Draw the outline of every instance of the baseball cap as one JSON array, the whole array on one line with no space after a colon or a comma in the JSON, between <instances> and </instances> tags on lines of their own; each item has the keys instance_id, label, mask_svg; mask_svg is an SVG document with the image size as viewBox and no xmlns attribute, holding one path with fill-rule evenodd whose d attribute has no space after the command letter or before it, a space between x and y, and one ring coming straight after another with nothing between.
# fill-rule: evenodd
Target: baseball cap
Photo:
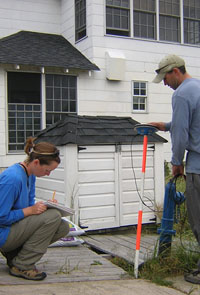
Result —
<instances>
[{"instance_id":1,"label":"baseball cap","mask_svg":"<svg viewBox=\"0 0 200 295\"><path fill-rule=\"evenodd\" d=\"M156 83L160 83L164 78L166 74L175 68L182 67L180 66L185 66L185 62L183 59L176 55L171 54L163 58L160 62L158 66L158 68L155 72L157 73L157 75L154 79L153 82Z\"/></svg>"}]
</instances>

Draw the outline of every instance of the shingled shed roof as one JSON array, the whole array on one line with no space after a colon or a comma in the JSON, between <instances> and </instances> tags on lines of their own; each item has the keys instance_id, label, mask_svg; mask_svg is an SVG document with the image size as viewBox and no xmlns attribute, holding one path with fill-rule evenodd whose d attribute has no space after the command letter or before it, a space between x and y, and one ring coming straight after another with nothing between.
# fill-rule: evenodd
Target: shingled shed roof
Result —
<instances>
[{"instance_id":1,"label":"shingled shed roof","mask_svg":"<svg viewBox=\"0 0 200 295\"><path fill-rule=\"evenodd\" d=\"M67 69L97 70L100 70L96 65L92 63L68 41L64 37L60 35L40 33L34 32L25 31L21 31L17 33L4 38L0 39L0 63L5 64L23 65L27 65L45 67L59 67Z\"/></svg>"},{"instance_id":2,"label":"shingled shed roof","mask_svg":"<svg viewBox=\"0 0 200 295\"><path fill-rule=\"evenodd\" d=\"M137 133L134 129L134 127L138 122L134 120L130 117L98 116L81 116L69 114L65 119L59 121L38 133L37 136L38 137L37 142L41 141L45 141L53 143L59 146L69 144L85 145L104 144L124 144L139 143L143 142L143 136L137 134ZM168 142L163 138L155 134L148 136L148 141L153 143L158 142Z\"/></svg>"}]
</instances>

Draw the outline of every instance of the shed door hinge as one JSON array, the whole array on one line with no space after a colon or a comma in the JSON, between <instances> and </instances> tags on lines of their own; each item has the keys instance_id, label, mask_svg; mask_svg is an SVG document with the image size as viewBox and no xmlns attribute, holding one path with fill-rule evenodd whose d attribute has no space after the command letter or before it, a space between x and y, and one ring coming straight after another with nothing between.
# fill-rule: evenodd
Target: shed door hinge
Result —
<instances>
[{"instance_id":1,"label":"shed door hinge","mask_svg":"<svg viewBox=\"0 0 200 295\"><path fill-rule=\"evenodd\" d=\"M82 150L86 150L88 148L84 147L78 146L78 152Z\"/></svg>"},{"instance_id":2,"label":"shed door hinge","mask_svg":"<svg viewBox=\"0 0 200 295\"><path fill-rule=\"evenodd\" d=\"M121 150L121 145L120 144L116 144L115 146L115 150L116 154L118 151L120 154Z\"/></svg>"}]
</instances>

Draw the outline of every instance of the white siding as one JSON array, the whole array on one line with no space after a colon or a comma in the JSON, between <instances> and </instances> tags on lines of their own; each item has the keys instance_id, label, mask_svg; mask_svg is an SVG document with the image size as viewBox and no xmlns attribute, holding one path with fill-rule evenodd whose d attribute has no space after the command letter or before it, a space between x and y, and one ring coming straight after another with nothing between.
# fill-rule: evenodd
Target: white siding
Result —
<instances>
[{"instance_id":1,"label":"white siding","mask_svg":"<svg viewBox=\"0 0 200 295\"><path fill-rule=\"evenodd\" d=\"M147 149L147 153L146 168L144 186L144 196L141 196L141 172L143 152L143 146L139 145L129 146L124 145L126 146L122 146L120 178L119 183L121 183L120 206L120 221L121 225L137 224L140 197L144 203L143 208L143 222L147 223L151 222L150 219L155 217L154 209L155 199L154 172L154 152L151 147Z\"/></svg>"},{"instance_id":2,"label":"white siding","mask_svg":"<svg viewBox=\"0 0 200 295\"><path fill-rule=\"evenodd\" d=\"M61 28L61 0L8 0L0 2L0 38L17 32L21 30L34 31L48 33L55 33L60 34Z\"/></svg>"},{"instance_id":3,"label":"white siding","mask_svg":"<svg viewBox=\"0 0 200 295\"><path fill-rule=\"evenodd\" d=\"M79 114L96 115L105 115L132 116L134 119L144 123L155 121L165 121L167 122L171 120L171 95L174 92L162 83L158 84L152 83L158 63L165 55L173 53L179 55L185 59L188 72L196 78L200 78L200 70L199 47L181 44L175 44L167 42L161 42L146 40L141 40L113 36L105 36L105 1L99 0L87 0L87 33L88 37L74 45L93 62L99 66L101 70L100 72L93 72L91 78L86 74L81 74L79 84ZM106 71L105 54L108 49L116 49L121 50L126 59L126 66L125 79L119 82L106 80ZM132 84L132 80L139 80L148 82L148 112L144 114L132 112L132 95L131 90ZM158 133L170 141L164 146L165 160L171 161L171 151L170 138L168 133ZM68 38L67 30L64 37Z\"/></svg>"},{"instance_id":4,"label":"white siding","mask_svg":"<svg viewBox=\"0 0 200 295\"><path fill-rule=\"evenodd\" d=\"M74 10L75 12L74 5L74 1L70 1L62 0L61 12L62 16L61 21L61 33L67 40L73 44L74 44L75 40L75 21Z\"/></svg>"},{"instance_id":5,"label":"white siding","mask_svg":"<svg viewBox=\"0 0 200 295\"><path fill-rule=\"evenodd\" d=\"M141 183L141 170L143 151L143 145L122 145L120 151L116 152L115 146L90 146L86 149L79 152L78 159L79 189L78 194L80 215L79 219L81 226L88 226L89 229L97 229L101 228L114 227L137 224L139 206ZM150 219L154 218L156 214L154 210L156 191L155 193L154 148L149 147L147 153L147 157L145 178L144 193L143 201L145 205L143 207L143 223L148 223L152 222ZM158 172L163 174L163 168ZM163 194L163 186L161 190Z\"/></svg>"},{"instance_id":6,"label":"white siding","mask_svg":"<svg viewBox=\"0 0 200 295\"><path fill-rule=\"evenodd\" d=\"M28 30L49 33L61 34L77 47L80 51L100 68L100 71L92 72L91 78L87 73L80 73L78 83L78 111L80 115L101 115L132 116L135 120L145 123L153 121L170 121L171 117L171 96L173 91L161 83L157 84L152 83L158 63L163 56L172 53L179 55L185 59L188 72L195 77L200 78L200 70L199 47L179 44L146 40L141 40L130 38L105 35L105 1L101 0L87 0L87 37L75 44L74 11L74 1L70 0L9 0L0 2L0 38L15 33L20 30ZM106 63L105 59L106 51L116 49L121 51L125 57L125 78L121 81L110 81L106 79ZM148 112L144 114L132 112L132 80L139 80L148 82ZM6 83L2 69L0 72L0 84L1 88L0 97L1 102L0 109L0 120L1 126L0 133L6 133L6 112L5 108L6 102L6 94L5 96ZM171 152L171 147L170 142L164 146L165 158L170 162ZM6 136L2 134L2 140L0 146L0 154L5 156ZM158 133L161 135L170 141L168 133ZM3 163L7 165L11 161L3 159Z\"/></svg>"},{"instance_id":7,"label":"white siding","mask_svg":"<svg viewBox=\"0 0 200 295\"><path fill-rule=\"evenodd\" d=\"M78 157L79 188L79 199L80 224L83 226L87 226L91 229L103 228L119 226L119 209L118 178L118 174L117 176L118 166L117 155L115 152L115 146L90 146L83 150L80 151Z\"/></svg>"}]
</instances>

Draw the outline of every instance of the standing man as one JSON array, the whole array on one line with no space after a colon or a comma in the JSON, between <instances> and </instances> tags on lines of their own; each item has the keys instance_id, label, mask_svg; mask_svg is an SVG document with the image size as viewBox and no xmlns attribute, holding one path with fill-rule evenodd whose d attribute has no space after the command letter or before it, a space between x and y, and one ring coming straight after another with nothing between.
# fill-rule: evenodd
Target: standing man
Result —
<instances>
[{"instance_id":1,"label":"standing man","mask_svg":"<svg viewBox=\"0 0 200 295\"><path fill-rule=\"evenodd\" d=\"M171 162L173 175L184 174L184 168L183 163L185 151L186 151L186 198L188 217L192 230L200 246L200 80L193 78L187 73L184 60L178 56L174 55L168 55L161 60L156 71L157 75L153 81L154 83L158 83L163 80L164 84L175 90L172 96L172 119L170 123L158 122L152 122L151 124L155 126L160 130L165 131L170 131L172 147L172 157ZM200 260L199 260L197 270L185 275L185 280L193 283L200 284Z\"/></svg>"}]
</instances>

